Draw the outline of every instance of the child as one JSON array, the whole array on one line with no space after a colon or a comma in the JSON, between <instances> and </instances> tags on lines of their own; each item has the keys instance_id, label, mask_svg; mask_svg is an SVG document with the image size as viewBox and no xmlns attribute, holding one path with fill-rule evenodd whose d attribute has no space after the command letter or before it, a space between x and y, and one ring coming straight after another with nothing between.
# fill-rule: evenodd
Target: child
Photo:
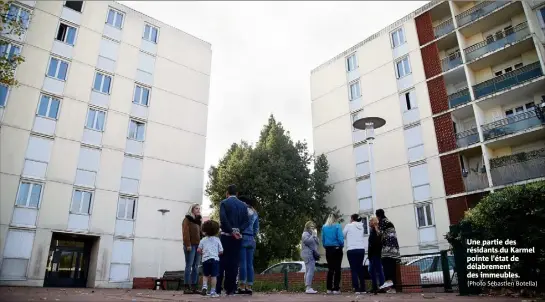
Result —
<instances>
[{"instance_id":1,"label":"child","mask_svg":"<svg viewBox=\"0 0 545 302\"><path fill-rule=\"evenodd\" d=\"M372 282L373 292L377 294L379 285L381 285L385 282L384 275L381 262L381 258L382 244L380 231L378 225L378 221L377 217L373 216L369 222L370 230L370 234L368 244L369 271ZM377 285L377 278L379 279Z\"/></svg>"},{"instance_id":2,"label":"child","mask_svg":"<svg viewBox=\"0 0 545 302\"><path fill-rule=\"evenodd\" d=\"M201 292L202 296L207 294L207 288L208 278L210 278L211 284L210 297L217 297L216 288L217 276L219 272L219 257L223 252L223 248L220 239L217 237L219 232L219 223L212 220L205 221L202 226L202 230L205 236L200 242L197 250L202 256L203 278L203 286Z\"/></svg>"}]
</instances>

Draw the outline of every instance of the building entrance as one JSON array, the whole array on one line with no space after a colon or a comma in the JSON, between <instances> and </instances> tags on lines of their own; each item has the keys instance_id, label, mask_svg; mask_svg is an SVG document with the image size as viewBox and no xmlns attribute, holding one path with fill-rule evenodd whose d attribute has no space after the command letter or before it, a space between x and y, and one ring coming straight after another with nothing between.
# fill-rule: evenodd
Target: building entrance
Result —
<instances>
[{"instance_id":1,"label":"building entrance","mask_svg":"<svg viewBox=\"0 0 545 302\"><path fill-rule=\"evenodd\" d=\"M87 236L58 233L54 233L52 239L49 252L44 282L44 286L49 287L86 287L91 247L94 242L95 237Z\"/></svg>"}]
</instances>

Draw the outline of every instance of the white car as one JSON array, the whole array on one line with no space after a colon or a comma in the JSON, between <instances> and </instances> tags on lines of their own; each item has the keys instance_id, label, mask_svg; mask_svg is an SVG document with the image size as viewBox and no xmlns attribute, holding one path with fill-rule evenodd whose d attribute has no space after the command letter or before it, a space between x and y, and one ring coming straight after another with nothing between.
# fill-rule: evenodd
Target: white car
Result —
<instances>
[{"instance_id":1,"label":"white car","mask_svg":"<svg viewBox=\"0 0 545 302\"><path fill-rule=\"evenodd\" d=\"M269 274L282 273L287 270L287 272L297 272L304 273L306 270L305 263L302 261L291 261L287 262L282 262L271 266L262 272L261 274ZM324 264L317 263L316 266L316 272L325 271L327 271L327 266Z\"/></svg>"},{"instance_id":2,"label":"white car","mask_svg":"<svg viewBox=\"0 0 545 302\"><path fill-rule=\"evenodd\" d=\"M438 253L437 255L429 255L423 256L413 260L408 261L404 265L410 266L415 266L419 267L421 274L421 284L436 285L434 284L440 285L444 283L443 278L443 273L442 268L441 257ZM446 257L448 258L450 277L451 281L451 285L457 285L457 278L454 274L454 257L450 255Z\"/></svg>"}]
</instances>

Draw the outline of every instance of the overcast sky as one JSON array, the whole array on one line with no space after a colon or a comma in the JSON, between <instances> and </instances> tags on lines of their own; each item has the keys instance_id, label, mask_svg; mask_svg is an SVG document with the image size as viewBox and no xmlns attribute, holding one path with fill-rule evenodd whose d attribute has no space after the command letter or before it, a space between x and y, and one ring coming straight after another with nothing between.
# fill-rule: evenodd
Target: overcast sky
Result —
<instances>
[{"instance_id":1,"label":"overcast sky","mask_svg":"<svg viewBox=\"0 0 545 302\"><path fill-rule=\"evenodd\" d=\"M291 2L228 2L122 1L127 5L150 16L200 38L212 44L212 64L204 183L206 183L208 167L215 165L232 143L244 140L255 142L262 127L271 113L289 130L294 140L307 140L312 151L312 132L310 94L310 71L316 67L423 5L429 1L355 1L315 2L311 1ZM205 214L210 212L208 199L203 197L203 209Z\"/></svg>"}]
</instances>

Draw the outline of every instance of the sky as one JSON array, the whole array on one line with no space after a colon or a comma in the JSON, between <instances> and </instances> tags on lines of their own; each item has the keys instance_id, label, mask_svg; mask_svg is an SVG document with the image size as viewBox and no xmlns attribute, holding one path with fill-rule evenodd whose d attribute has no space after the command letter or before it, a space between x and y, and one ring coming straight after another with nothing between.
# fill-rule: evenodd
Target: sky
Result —
<instances>
[{"instance_id":1,"label":"sky","mask_svg":"<svg viewBox=\"0 0 545 302\"><path fill-rule=\"evenodd\" d=\"M310 71L325 62L423 5L429 1L282 1L268 2L248 1L240 2L220 1L121 1L125 5L206 41L212 43L212 57L205 168L203 188L207 181L207 172L210 166L216 164L232 143L244 140L251 142L257 141L261 129L271 113L289 131L293 140L306 140L309 144L309 149L313 151L310 88ZM203 196L203 215L211 213L209 199ZM239 119L232 118L234 113Z\"/></svg>"}]
</instances>

